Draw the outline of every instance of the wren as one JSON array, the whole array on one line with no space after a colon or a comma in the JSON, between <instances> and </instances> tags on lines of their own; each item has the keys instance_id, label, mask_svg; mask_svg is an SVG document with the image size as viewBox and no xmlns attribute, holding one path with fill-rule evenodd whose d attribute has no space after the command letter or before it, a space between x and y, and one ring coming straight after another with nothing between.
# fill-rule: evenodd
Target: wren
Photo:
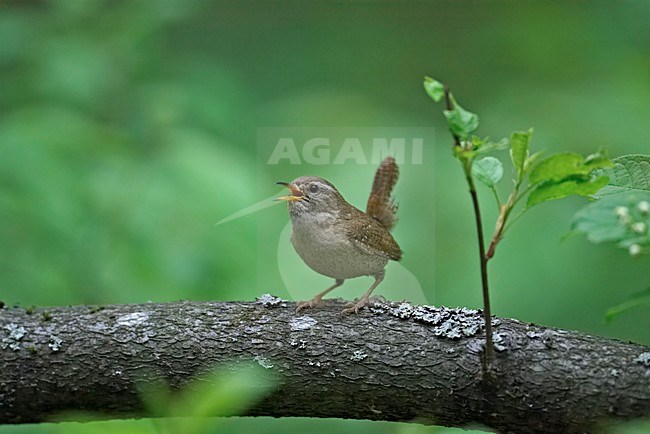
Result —
<instances>
[{"instance_id":1,"label":"wren","mask_svg":"<svg viewBox=\"0 0 650 434\"><path fill-rule=\"evenodd\" d=\"M367 305L371 294L384 278L386 264L390 260L399 261L403 253L390 232L397 220L397 206L391 198L391 193L399 174L397 165L393 157L389 156L383 160L376 173L365 213L346 201L333 184L321 178L312 176L302 176L289 183L285 182L277 182L289 189L290 194L277 199L287 201L292 227L291 241L296 251L305 263L316 272L335 279L335 283L308 301L298 303L296 312L317 306L325 295L343 284L345 280L362 276L373 276L375 280L358 302L350 304L343 312L344 314L357 313Z\"/></svg>"}]
</instances>

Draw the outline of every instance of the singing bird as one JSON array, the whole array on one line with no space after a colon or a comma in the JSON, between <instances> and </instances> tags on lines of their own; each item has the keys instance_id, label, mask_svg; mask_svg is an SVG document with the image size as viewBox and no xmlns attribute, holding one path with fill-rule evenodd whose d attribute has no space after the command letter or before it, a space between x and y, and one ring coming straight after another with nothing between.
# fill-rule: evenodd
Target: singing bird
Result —
<instances>
[{"instance_id":1,"label":"singing bird","mask_svg":"<svg viewBox=\"0 0 650 434\"><path fill-rule=\"evenodd\" d=\"M383 160L376 173L365 213L346 201L333 184L322 178L311 176L302 176L291 182L277 182L289 189L289 195L277 199L287 201L292 227L291 241L296 251L305 263L316 272L335 279L335 283L308 301L298 303L296 312L317 306L325 295L343 284L345 280L362 276L374 276L374 282L358 301L342 311L346 314L357 313L367 305L371 294L384 278L386 264L390 260L399 261L403 253L390 232L397 221L397 205L391 198L391 192L398 178L399 170L394 158L389 156Z\"/></svg>"}]
</instances>

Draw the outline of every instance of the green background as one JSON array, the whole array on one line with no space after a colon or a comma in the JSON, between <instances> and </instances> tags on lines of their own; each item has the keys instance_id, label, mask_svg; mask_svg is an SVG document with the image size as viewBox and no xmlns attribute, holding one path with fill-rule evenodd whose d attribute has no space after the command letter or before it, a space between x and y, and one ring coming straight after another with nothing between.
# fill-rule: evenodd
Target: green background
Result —
<instances>
[{"instance_id":1,"label":"green background","mask_svg":"<svg viewBox=\"0 0 650 434\"><path fill-rule=\"evenodd\" d=\"M534 126L533 150L592 152L605 145L612 156L647 152L650 97L650 7L647 1L555 2L317 2L71 1L0 2L0 298L10 306L126 303L179 300L250 300L265 292L291 299L278 267L278 252L285 252L280 234L289 219L283 206L273 206L217 226L219 220L281 192L274 182L310 173L332 181L350 202L363 209L376 166L349 162L344 165L267 164L267 150L258 146L258 128L347 127L435 127L435 142L424 149L422 165L405 164L396 190L402 219L393 233L405 252L402 263L388 265L387 276L402 266L415 283L407 289L388 279L376 292L395 298L421 287L421 297L437 305L481 307L481 296L471 204L460 168L453 159L440 105L433 104L421 87L424 74L448 82L462 106L480 114L480 135L496 139ZM604 311L650 283L649 257L634 258L610 245L590 245L582 236L565 239L572 216L587 200L572 198L536 207L507 234L491 264L492 305L495 315L649 344L650 314L641 308L627 312L606 325ZM232 419L218 429L231 432L254 428L258 433L294 430L404 433L433 431L394 424L334 421ZM325 288L330 280L312 273L291 250L280 258L295 266L308 295ZM358 279L337 290L338 297L357 298L371 279ZM487 222L493 222L496 214L489 191L480 191ZM60 432L51 427L21 428L21 432Z\"/></svg>"}]
</instances>

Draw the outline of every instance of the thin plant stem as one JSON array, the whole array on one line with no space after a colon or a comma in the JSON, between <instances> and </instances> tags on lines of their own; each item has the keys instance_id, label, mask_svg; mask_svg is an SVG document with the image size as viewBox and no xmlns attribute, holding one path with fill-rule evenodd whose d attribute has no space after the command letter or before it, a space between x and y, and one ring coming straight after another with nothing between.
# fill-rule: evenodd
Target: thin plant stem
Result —
<instances>
[{"instance_id":1,"label":"thin plant stem","mask_svg":"<svg viewBox=\"0 0 650 434\"><path fill-rule=\"evenodd\" d=\"M485 249L484 238L480 208L474 182L470 172L466 172L466 176L472 200L477 230L478 245L479 249L481 277L484 309L483 309L486 333L485 354L485 362L488 372L494 359L494 355L493 336L491 320L491 311L489 293L489 289L488 270L487 265L488 259L485 253Z\"/></svg>"},{"instance_id":2,"label":"thin plant stem","mask_svg":"<svg viewBox=\"0 0 650 434\"><path fill-rule=\"evenodd\" d=\"M451 96L449 89L446 84L443 84L444 88L444 92L446 105L446 110L450 111L454 109ZM459 147L461 146L460 139L450 128L450 133L452 136L454 140L454 147Z\"/></svg>"},{"instance_id":3,"label":"thin plant stem","mask_svg":"<svg viewBox=\"0 0 650 434\"><path fill-rule=\"evenodd\" d=\"M489 285L487 264L488 258L485 253L485 247L482 220L478 198L471 170L472 159L463 160L465 174L472 200L477 229L477 233L480 261L481 277L484 309L483 310L486 334L484 368L489 373L494 357L493 336L491 318L491 312L489 294ZM444 88L445 101L447 110L453 110L454 106L450 91L445 83ZM454 140L454 147L458 148L462 146L459 136L450 130L450 132Z\"/></svg>"},{"instance_id":4,"label":"thin plant stem","mask_svg":"<svg viewBox=\"0 0 650 434\"><path fill-rule=\"evenodd\" d=\"M494 255L497 244L501 241L503 235L512 225L520 217L528 210L525 206L514 218L509 220L511 213L519 201L529 193L534 186L529 185L524 189L523 193L518 193L521 186L521 181L516 183L513 191L509 197L507 204L500 210L500 216L487 252L487 260L489 261Z\"/></svg>"},{"instance_id":5,"label":"thin plant stem","mask_svg":"<svg viewBox=\"0 0 650 434\"><path fill-rule=\"evenodd\" d=\"M505 227L503 231L505 233L520 217L524 215L527 210L525 207L524 209L522 209L511 219L509 221Z\"/></svg>"}]
</instances>

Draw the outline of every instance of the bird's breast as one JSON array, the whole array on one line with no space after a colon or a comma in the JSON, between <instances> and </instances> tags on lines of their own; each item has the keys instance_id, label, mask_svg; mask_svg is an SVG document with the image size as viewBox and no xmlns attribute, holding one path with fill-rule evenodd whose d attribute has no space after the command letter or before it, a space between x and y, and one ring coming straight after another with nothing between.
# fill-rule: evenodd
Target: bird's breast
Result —
<instances>
[{"instance_id":1,"label":"bird's breast","mask_svg":"<svg viewBox=\"0 0 650 434\"><path fill-rule=\"evenodd\" d=\"M375 275L382 271L387 263L387 259L383 257L369 254L361 250L350 241L345 229L337 218L329 215L311 215L307 218L296 217L292 219L293 231L291 241L296 251L306 264L316 272L337 279L345 279L368 275Z\"/></svg>"}]
</instances>

